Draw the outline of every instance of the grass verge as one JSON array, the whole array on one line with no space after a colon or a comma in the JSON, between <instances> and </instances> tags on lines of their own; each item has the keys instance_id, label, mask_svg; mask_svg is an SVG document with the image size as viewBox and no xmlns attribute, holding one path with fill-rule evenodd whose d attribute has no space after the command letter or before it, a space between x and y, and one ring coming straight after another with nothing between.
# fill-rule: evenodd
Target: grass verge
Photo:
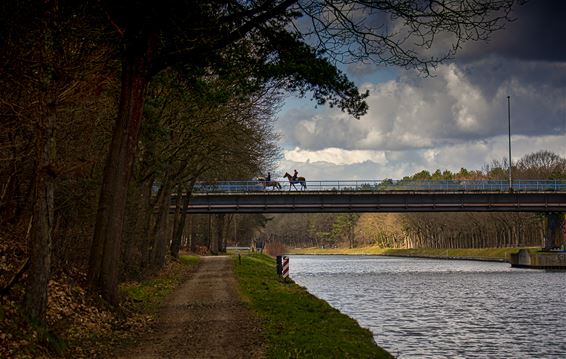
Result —
<instances>
[{"instance_id":1,"label":"grass verge","mask_svg":"<svg viewBox=\"0 0 566 359\"><path fill-rule=\"evenodd\" d=\"M453 249L439 248L397 249L373 247L362 247L360 248L331 248L327 249L315 248L300 248L288 250L292 254L335 254L358 255L391 255L408 256L431 257L469 258L476 259L507 260L509 253L517 253L519 248L510 247L502 248L459 248Z\"/></svg>"},{"instance_id":2,"label":"grass verge","mask_svg":"<svg viewBox=\"0 0 566 359\"><path fill-rule=\"evenodd\" d=\"M121 293L129 304L130 309L136 312L147 313L154 313L159 308L165 297L183 281L186 277L184 274L189 270L194 269L198 264L200 256L186 256L179 256L179 261L186 266L171 266L162 270L159 276L139 282L124 283L120 287Z\"/></svg>"},{"instance_id":3,"label":"grass verge","mask_svg":"<svg viewBox=\"0 0 566 359\"><path fill-rule=\"evenodd\" d=\"M326 302L315 297L293 282L284 283L277 275L274 260L266 255L258 255L241 256L241 264L235 258L235 271L244 297L262 321L268 349L267 357L272 358L393 358L390 354L375 344L370 331L360 327L356 321L333 308Z\"/></svg>"}]
</instances>

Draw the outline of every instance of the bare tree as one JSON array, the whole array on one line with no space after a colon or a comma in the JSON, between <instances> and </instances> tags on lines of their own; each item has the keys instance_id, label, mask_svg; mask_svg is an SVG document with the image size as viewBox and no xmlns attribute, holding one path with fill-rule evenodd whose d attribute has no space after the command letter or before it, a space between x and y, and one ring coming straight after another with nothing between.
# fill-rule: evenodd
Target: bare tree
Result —
<instances>
[{"instance_id":1,"label":"bare tree","mask_svg":"<svg viewBox=\"0 0 566 359\"><path fill-rule=\"evenodd\" d=\"M558 155L549 151L543 150L534 153L528 154L521 158L516 164L516 171L518 171L517 176L524 179L557 179L566 177L566 160Z\"/></svg>"},{"instance_id":2,"label":"bare tree","mask_svg":"<svg viewBox=\"0 0 566 359\"><path fill-rule=\"evenodd\" d=\"M327 55L338 61L347 62L367 61L409 68L415 68L427 74L439 63L453 56L465 41L487 40L494 31L501 30L510 18L510 11L517 0L424 0L406 1L386 0L372 1L316 0L314 1L299 1L296 6L307 16L304 21L295 23L297 29L307 39L315 43L317 48L323 49ZM442 47L435 46L438 39L447 40L450 45Z\"/></svg>"}]
</instances>

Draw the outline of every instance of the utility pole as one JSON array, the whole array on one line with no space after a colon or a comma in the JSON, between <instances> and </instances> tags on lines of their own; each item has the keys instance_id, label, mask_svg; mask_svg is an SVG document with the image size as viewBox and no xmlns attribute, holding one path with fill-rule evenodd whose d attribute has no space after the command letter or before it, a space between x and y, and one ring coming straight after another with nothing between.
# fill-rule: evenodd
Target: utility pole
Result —
<instances>
[{"instance_id":1,"label":"utility pole","mask_svg":"<svg viewBox=\"0 0 566 359\"><path fill-rule=\"evenodd\" d=\"M511 149L511 127L510 106L510 96L507 96L508 108L508 147L509 151L508 156L508 167L509 187L509 191L513 191L512 184L512 170Z\"/></svg>"}]
</instances>

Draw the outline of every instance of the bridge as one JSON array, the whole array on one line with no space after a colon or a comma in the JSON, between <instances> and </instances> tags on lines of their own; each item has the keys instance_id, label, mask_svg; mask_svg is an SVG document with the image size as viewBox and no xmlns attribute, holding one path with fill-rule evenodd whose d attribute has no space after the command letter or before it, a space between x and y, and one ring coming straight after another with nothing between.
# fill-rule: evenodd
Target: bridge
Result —
<instances>
[{"instance_id":1,"label":"bridge","mask_svg":"<svg viewBox=\"0 0 566 359\"><path fill-rule=\"evenodd\" d=\"M194 186L187 212L196 214L217 213L303 213L326 212L333 213L356 212L547 212L566 212L566 180L514 180L510 189L508 181L458 181L402 181L385 180L381 181L307 181L305 190L298 184L290 187L288 182L281 181L281 188L267 186L263 181L236 181L198 182ZM171 199L173 205L176 194Z\"/></svg>"}]
</instances>

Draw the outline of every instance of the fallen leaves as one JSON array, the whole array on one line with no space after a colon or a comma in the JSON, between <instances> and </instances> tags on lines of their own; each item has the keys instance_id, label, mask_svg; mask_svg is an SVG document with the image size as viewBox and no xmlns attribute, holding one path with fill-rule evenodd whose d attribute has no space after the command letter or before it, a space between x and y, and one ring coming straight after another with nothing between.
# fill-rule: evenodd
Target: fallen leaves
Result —
<instances>
[{"instance_id":1,"label":"fallen leaves","mask_svg":"<svg viewBox=\"0 0 566 359\"><path fill-rule=\"evenodd\" d=\"M48 285L48 303L46 317L48 331L39 329L29 323L23 310L24 294L24 287L27 274L23 275L8 292L0 297L0 359L16 358L20 359L68 357L75 358L111 357L115 347L127 344L134 338L150 331L155 321L155 315L144 310L134 298L126 298L119 308L113 308L100 298L85 289L86 274L79 271L74 267L70 266L63 271L53 270L52 277ZM0 289L6 285L28 257L24 232L25 226L14 226L14 229L1 228L0 233ZM174 286L178 283L169 279L187 268L178 261L169 259L163 269L154 277L163 279L164 286ZM135 286L140 284L134 282L127 285ZM163 291L163 287L155 290Z\"/></svg>"}]
</instances>

